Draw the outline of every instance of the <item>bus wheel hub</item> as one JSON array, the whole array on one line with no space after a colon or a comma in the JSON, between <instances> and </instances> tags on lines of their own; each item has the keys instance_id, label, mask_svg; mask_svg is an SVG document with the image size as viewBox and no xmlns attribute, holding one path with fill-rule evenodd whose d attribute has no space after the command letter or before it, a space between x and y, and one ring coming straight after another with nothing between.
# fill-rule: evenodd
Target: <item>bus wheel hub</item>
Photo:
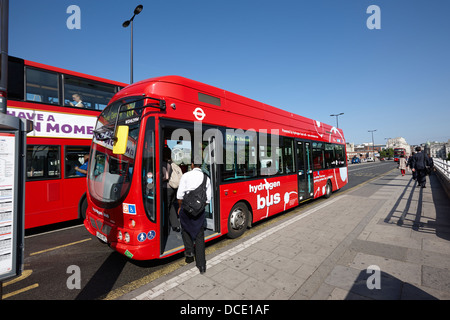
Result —
<instances>
[{"instance_id":1,"label":"bus wheel hub","mask_svg":"<svg viewBox=\"0 0 450 320\"><path fill-rule=\"evenodd\" d=\"M231 227L236 230L239 230L243 228L244 227L245 219L245 213L240 209L236 209L231 213L230 220Z\"/></svg>"}]
</instances>

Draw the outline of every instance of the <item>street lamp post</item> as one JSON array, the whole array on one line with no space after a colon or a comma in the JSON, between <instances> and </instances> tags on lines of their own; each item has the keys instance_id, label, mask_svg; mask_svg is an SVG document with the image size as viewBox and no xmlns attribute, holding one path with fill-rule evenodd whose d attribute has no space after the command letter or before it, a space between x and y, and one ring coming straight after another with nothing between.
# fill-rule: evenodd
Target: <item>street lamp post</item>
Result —
<instances>
[{"instance_id":1,"label":"street lamp post","mask_svg":"<svg viewBox=\"0 0 450 320\"><path fill-rule=\"evenodd\" d=\"M374 130L369 130L367 131L372 133L372 146L373 158L375 162L374 151L374 141L373 132L377 131L376 129Z\"/></svg>"},{"instance_id":2,"label":"street lamp post","mask_svg":"<svg viewBox=\"0 0 450 320\"><path fill-rule=\"evenodd\" d=\"M7 102L8 70L8 36L9 14L9 0L0 0L0 58L0 113L5 114L7 113ZM1 293L0 295L0 301L1 299Z\"/></svg>"},{"instance_id":3,"label":"street lamp post","mask_svg":"<svg viewBox=\"0 0 450 320\"><path fill-rule=\"evenodd\" d=\"M391 140L390 136L389 138L385 138L386 142L385 151L385 155L389 157L389 153L390 154L388 150L389 150L389 141Z\"/></svg>"},{"instance_id":4,"label":"street lamp post","mask_svg":"<svg viewBox=\"0 0 450 320\"><path fill-rule=\"evenodd\" d=\"M386 144L386 148L388 148L388 145L391 138L389 137L390 138L385 138L386 141L387 139Z\"/></svg>"},{"instance_id":5,"label":"street lamp post","mask_svg":"<svg viewBox=\"0 0 450 320\"><path fill-rule=\"evenodd\" d=\"M129 20L127 20L121 25L125 28L129 26L131 23L131 42L130 61L130 84L134 83L133 82L133 21L135 16L140 13L143 9L143 5L138 5L135 9L132 18Z\"/></svg>"},{"instance_id":6,"label":"street lamp post","mask_svg":"<svg viewBox=\"0 0 450 320\"><path fill-rule=\"evenodd\" d=\"M338 118L339 116L344 114L345 113L340 113L338 114L332 114L329 116L335 116L336 118L337 126L335 127L339 128L338 122Z\"/></svg>"}]
</instances>

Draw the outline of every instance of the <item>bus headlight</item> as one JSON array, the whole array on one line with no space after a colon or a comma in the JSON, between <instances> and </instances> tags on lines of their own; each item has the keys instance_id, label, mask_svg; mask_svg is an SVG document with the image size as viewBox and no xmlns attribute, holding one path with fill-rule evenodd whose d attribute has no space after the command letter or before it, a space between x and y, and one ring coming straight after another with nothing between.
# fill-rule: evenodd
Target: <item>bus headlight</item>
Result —
<instances>
[{"instance_id":1,"label":"bus headlight","mask_svg":"<svg viewBox=\"0 0 450 320\"><path fill-rule=\"evenodd\" d=\"M129 221L129 226L130 228L134 228L136 224L135 220L131 219Z\"/></svg>"},{"instance_id":2,"label":"bus headlight","mask_svg":"<svg viewBox=\"0 0 450 320\"><path fill-rule=\"evenodd\" d=\"M118 237L118 240L122 240L123 238L122 232L120 230L118 233L117 239Z\"/></svg>"},{"instance_id":3,"label":"bus headlight","mask_svg":"<svg viewBox=\"0 0 450 320\"><path fill-rule=\"evenodd\" d=\"M125 242L129 243L130 241L130 236L128 232L125 232L124 236Z\"/></svg>"}]
</instances>

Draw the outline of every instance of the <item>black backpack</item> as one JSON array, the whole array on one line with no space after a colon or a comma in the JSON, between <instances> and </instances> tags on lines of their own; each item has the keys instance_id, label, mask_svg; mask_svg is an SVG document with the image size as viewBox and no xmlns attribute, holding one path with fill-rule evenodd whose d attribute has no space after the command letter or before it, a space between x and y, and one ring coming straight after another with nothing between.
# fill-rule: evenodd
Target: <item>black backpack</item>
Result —
<instances>
[{"instance_id":1,"label":"black backpack","mask_svg":"<svg viewBox=\"0 0 450 320\"><path fill-rule=\"evenodd\" d=\"M182 203L182 207L185 212L192 217L196 217L203 212L206 206L207 197L206 192L206 185L207 177L204 173L203 181L201 185L194 190L185 193Z\"/></svg>"}]
</instances>

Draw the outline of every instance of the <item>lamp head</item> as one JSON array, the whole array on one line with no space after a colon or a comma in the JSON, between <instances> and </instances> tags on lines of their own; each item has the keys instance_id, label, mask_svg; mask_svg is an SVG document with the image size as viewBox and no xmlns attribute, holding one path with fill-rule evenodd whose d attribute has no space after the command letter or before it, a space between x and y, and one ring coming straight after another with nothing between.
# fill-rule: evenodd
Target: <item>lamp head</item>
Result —
<instances>
[{"instance_id":1,"label":"lamp head","mask_svg":"<svg viewBox=\"0 0 450 320\"><path fill-rule=\"evenodd\" d=\"M139 5L135 8L134 13L135 15L139 14L143 9L143 5Z\"/></svg>"}]
</instances>

